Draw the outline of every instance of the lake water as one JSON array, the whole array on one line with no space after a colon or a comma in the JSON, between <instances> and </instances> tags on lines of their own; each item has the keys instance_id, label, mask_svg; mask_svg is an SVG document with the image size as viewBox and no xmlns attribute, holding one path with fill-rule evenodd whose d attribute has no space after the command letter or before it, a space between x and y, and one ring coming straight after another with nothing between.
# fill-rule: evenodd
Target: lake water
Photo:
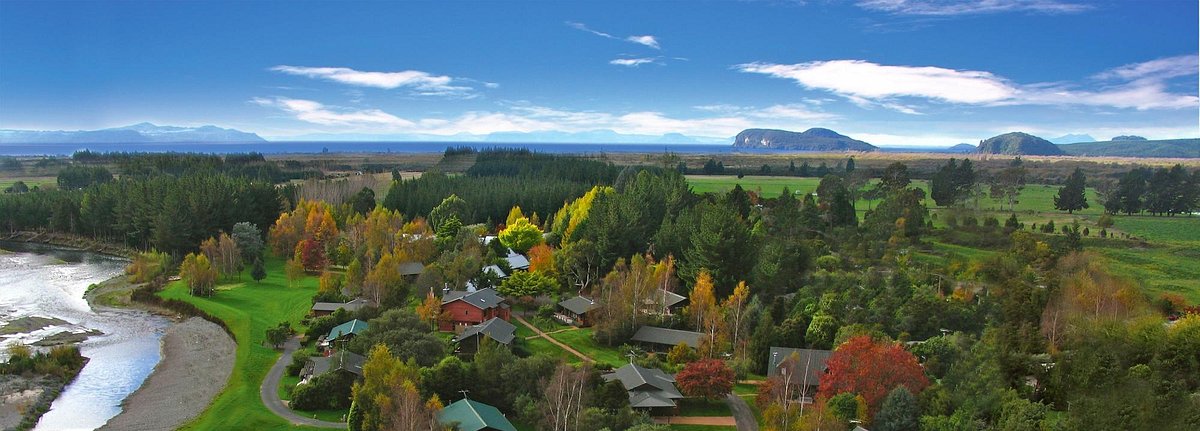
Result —
<instances>
[{"instance_id":1,"label":"lake water","mask_svg":"<svg viewBox=\"0 0 1200 431\"><path fill-rule=\"evenodd\" d=\"M160 360L160 340L168 323L166 319L142 311L91 307L83 297L88 285L106 280L120 274L126 263L122 260L97 254L40 245L0 242L0 248L15 252L11 254L0 254L0 326L14 319L27 316L55 317L69 324L2 338L0 344L19 342L30 343L63 330L79 332L94 328L105 335L94 336L80 344L81 353L91 359L78 376L53 403L51 410L42 417L35 430L91 430L99 427L120 412L120 403L131 393L138 388Z\"/></svg>"}]
</instances>

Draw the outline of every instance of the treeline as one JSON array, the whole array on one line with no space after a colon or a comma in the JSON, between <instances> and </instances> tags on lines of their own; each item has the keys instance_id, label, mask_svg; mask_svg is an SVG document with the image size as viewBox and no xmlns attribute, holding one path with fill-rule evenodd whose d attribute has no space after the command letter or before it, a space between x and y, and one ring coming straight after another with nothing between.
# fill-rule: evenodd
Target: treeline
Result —
<instances>
[{"instance_id":1,"label":"treeline","mask_svg":"<svg viewBox=\"0 0 1200 431\"><path fill-rule=\"evenodd\" d=\"M228 154L224 155L192 153L146 153L114 152L104 153L82 150L73 154L71 158L74 162L82 164L103 164L114 165L122 176L133 176L146 177L165 174L177 176L206 173L221 173L227 175L277 183L297 179L301 179L321 176L321 171L299 164L279 164L267 161L261 153Z\"/></svg>"},{"instance_id":2,"label":"treeline","mask_svg":"<svg viewBox=\"0 0 1200 431\"><path fill-rule=\"evenodd\" d=\"M563 156L532 152L526 149L488 149L480 152L474 165L466 171L467 176L480 177L514 177L539 180L553 178L574 182L586 183L590 186L596 184L611 184L622 169L611 164L567 156Z\"/></svg>"},{"instance_id":3,"label":"treeline","mask_svg":"<svg viewBox=\"0 0 1200 431\"><path fill-rule=\"evenodd\" d=\"M1104 183L1099 187L1105 211L1111 214L1123 213L1129 215L1145 212L1155 215L1163 215L1190 214L1200 208L1200 169L1189 172L1179 164L1169 168L1150 169L1145 167L1133 169L1123 175L1114 183Z\"/></svg>"},{"instance_id":4,"label":"treeline","mask_svg":"<svg viewBox=\"0 0 1200 431\"><path fill-rule=\"evenodd\" d=\"M523 208L539 214L549 214L561 206L563 202L581 195L589 189L592 185L550 177L534 180L522 177L493 176L489 177L463 176L450 176L431 172L414 179L394 182L383 202L384 207L408 215L426 215L447 196L457 195L467 204L461 220L465 224L490 222L494 224L502 222L515 202L520 202Z\"/></svg>"},{"instance_id":5,"label":"treeline","mask_svg":"<svg viewBox=\"0 0 1200 431\"><path fill-rule=\"evenodd\" d=\"M116 181L94 185L84 190L60 190L0 195L0 226L11 231L42 229L77 234L145 249L153 248L177 255L192 249L204 239L230 231L235 223L248 221L258 226L269 226L279 214L283 202L277 189L270 183L221 174L179 176L124 177Z\"/></svg>"}]
</instances>

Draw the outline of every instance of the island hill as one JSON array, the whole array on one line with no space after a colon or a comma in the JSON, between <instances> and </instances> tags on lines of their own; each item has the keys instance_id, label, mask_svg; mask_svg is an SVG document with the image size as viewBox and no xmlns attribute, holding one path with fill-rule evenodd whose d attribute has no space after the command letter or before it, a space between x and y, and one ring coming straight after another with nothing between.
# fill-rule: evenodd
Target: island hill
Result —
<instances>
[{"instance_id":1,"label":"island hill","mask_svg":"<svg viewBox=\"0 0 1200 431\"><path fill-rule=\"evenodd\" d=\"M770 129L746 129L736 135L733 145L736 148L778 149L785 150L812 151L875 151L879 149L868 143L854 139L825 128L812 128L802 132L798 132Z\"/></svg>"},{"instance_id":2,"label":"island hill","mask_svg":"<svg viewBox=\"0 0 1200 431\"><path fill-rule=\"evenodd\" d=\"M1200 157L1200 139L1149 140L1143 137L1126 135L1114 137L1109 141L1085 142L1066 144L1055 144L1042 138L1022 132L1013 132L1000 135L981 141L975 152L982 154L1064 156L1121 157L1193 158Z\"/></svg>"}]
</instances>

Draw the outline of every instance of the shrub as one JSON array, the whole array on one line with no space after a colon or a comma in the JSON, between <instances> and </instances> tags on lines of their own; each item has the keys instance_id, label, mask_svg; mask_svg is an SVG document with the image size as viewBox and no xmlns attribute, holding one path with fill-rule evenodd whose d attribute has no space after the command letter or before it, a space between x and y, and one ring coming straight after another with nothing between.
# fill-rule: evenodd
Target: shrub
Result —
<instances>
[{"instance_id":1,"label":"shrub","mask_svg":"<svg viewBox=\"0 0 1200 431\"><path fill-rule=\"evenodd\" d=\"M349 407L351 400L351 389L355 379L355 375L345 372L331 372L314 377L308 384L296 386L292 391L290 405L293 409L304 410L341 409Z\"/></svg>"}]
</instances>

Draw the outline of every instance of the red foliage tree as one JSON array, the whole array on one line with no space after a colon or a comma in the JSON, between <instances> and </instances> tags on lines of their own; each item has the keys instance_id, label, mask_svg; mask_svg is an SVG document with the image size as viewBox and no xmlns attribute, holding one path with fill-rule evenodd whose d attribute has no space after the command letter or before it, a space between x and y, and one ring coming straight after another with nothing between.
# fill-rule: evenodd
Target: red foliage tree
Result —
<instances>
[{"instance_id":1,"label":"red foliage tree","mask_svg":"<svg viewBox=\"0 0 1200 431\"><path fill-rule=\"evenodd\" d=\"M705 359L690 363L676 375L676 382L684 395L702 397L709 400L724 396L732 391L735 381L735 373L724 361L713 359Z\"/></svg>"},{"instance_id":2,"label":"red foliage tree","mask_svg":"<svg viewBox=\"0 0 1200 431\"><path fill-rule=\"evenodd\" d=\"M828 372L821 380L819 394L827 398L846 392L854 393L864 397L871 416L878 412L883 400L891 390L898 386L902 385L915 395L921 392L929 383L916 357L904 349L900 344L886 341L876 342L866 335L852 338L837 348L827 362Z\"/></svg>"},{"instance_id":3,"label":"red foliage tree","mask_svg":"<svg viewBox=\"0 0 1200 431\"><path fill-rule=\"evenodd\" d=\"M316 273L321 271L327 266L327 260L324 249L320 243L314 240L309 239L301 240L297 246L298 256L305 270L310 273Z\"/></svg>"}]
</instances>

